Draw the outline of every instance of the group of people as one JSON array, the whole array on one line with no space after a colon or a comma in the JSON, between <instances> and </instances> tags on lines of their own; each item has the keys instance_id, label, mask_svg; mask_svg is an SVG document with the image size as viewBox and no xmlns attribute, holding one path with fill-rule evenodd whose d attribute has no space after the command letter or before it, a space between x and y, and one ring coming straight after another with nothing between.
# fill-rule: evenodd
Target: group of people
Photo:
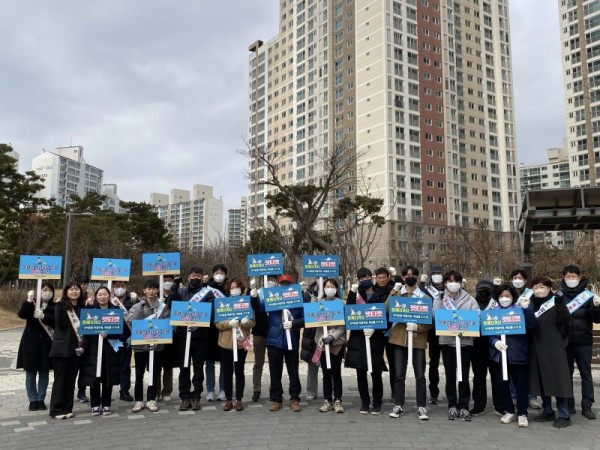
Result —
<instances>
[{"instance_id":1,"label":"group of people","mask_svg":"<svg viewBox=\"0 0 600 450\"><path fill-rule=\"evenodd\" d=\"M74 389L78 377L78 399L85 398L85 388L89 386L92 415L110 415L113 386L119 385L119 399L133 403L132 411L158 411L157 399L170 400L173 389L173 367L179 367L179 410L200 410L206 372L207 401L214 400L215 361L220 361L220 392L224 410L244 411L245 374L244 369L248 348L253 347L254 358L252 402L260 401L265 358L268 354L270 412L283 409L283 365L289 378L289 408L300 412L301 383L299 373L299 359L308 362L308 396L315 399L319 368L322 374L323 402L319 412L344 413L342 366L356 370L361 414L381 415L383 411L383 372L389 370L393 407L388 416L397 418L405 414L407 368L411 342L418 420L429 420L427 405L426 352L429 358L429 404L438 404L440 355L446 374L445 394L448 401L448 419L470 421L472 417L485 413L487 404L487 374L491 376L493 406L504 424L517 421L519 427L528 427L528 407L543 408L534 421L552 421L557 428L568 426L575 408L572 382L575 362L582 378L581 415L593 420L594 392L591 368L593 323L600 323L600 298L590 292L577 266L565 266L559 291L553 291L552 279L535 276L527 289L528 273L519 269L512 272L509 282L480 280L472 297L465 289L462 275L453 269L444 273L441 266L431 265L429 276L420 276L417 268L407 264L398 275L393 268L359 269L345 301L349 304L388 303L391 296L431 298L434 316L438 310L482 310L522 308L528 333L522 335L473 337L459 336L461 362L457 362L456 338L436 335L434 324L390 323L387 330L364 329L347 332L344 326L305 328L303 308L267 312L264 299L264 288L295 283L293 275L270 276L262 289L252 281L248 287L240 277L228 277L228 268L218 263L208 275L198 267L189 268L185 287L180 276L164 275L163 292L155 279L146 280L139 301L124 282L113 282L112 291L102 285L88 298L87 287L77 282L68 282L57 299L52 283L42 283L41 306L37 308L32 291L18 313L27 322L19 348L18 367L23 367L30 410L44 410L49 369L55 370L49 412L51 417L62 419L73 417ZM250 295L254 315L190 329L189 360L185 362L187 327L176 326L172 345L130 346L131 321L149 318L169 318L171 301L191 301L213 302L216 297ZM125 324L122 335L103 335L103 339L79 335L79 312L83 308L119 308L125 311ZM337 279L330 278L304 289L304 302L337 300L341 297ZM144 393L144 377L150 366L150 350L154 359L151 382ZM503 379L501 356L504 352L508 361L508 380ZM100 377L96 377L99 341L103 344ZM130 395L132 353L135 363L134 396ZM556 398L558 418L552 408L551 396ZM460 365L462 381L457 382L457 369ZM237 345L237 362L234 358L233 345ZM369 365L372 386L369 390ZM472 368L473 382L468 379Z\"/></svg>"}]
</instances>

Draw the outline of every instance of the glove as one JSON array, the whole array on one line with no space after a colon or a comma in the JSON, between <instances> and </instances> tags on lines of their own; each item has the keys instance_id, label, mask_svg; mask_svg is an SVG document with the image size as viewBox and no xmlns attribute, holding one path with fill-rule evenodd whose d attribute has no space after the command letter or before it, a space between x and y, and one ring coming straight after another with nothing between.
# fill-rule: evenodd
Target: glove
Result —
<instances>
[{"instance_id":1,"label":"glove","mask_svg":"<svg viewBox=\"0 0 600 450\"><path fill-rule=\"evenodd\" d=\"M178 276L174 278L173 283L173 284L175 287L179 287L181 285L182 281L182 277Z\"/></svg>"},{"instance_id":2,"label":"glove","mask_svg":"<svg viewBox=\"0 0 600 450\"><path fill-rule=\"evenodd\" d=\"M520 304L523 309L527 309L530 305L530 299L526 297L521 297L520 302Z\"/></svg>"},{"instance_id":3,"label":"glove","mask_svg":"<svg viewBox=\"0 0 600 450\"><path fill-rule=\"evenodd\" d=\"M241 325L245 327L249 324L250 320L248 318L244 317L241 321Z\"/></svg>"},{"instance_id":4,"label":"glove","mask_svg":"<svg viewBox=\"0 0 600 450\"><path fill-rule=\"evenodd\" d=\"M326 345L332 344L335 339L336 338L332 335L328 335L322 339L323 344Z\"/></svg>"},{"instance_id":5,"label":"glove","mask_svg":"<svg viewBox=\"0 0 600 450\"><path fill-rule=\"evenodd\" d=\"M77 347L75 350L76 354L77 357L78 355L78 357L83 355L84 351L85 350L81 347Z\"/></svg>"},{"instance_id":6,"label":"glove","mask_svg":"<svg viewBox=\"0 0 600 450\"><path fill-rule=\"evenodd\" d=\"M253 287L250 292L250 296L252 297L256 297L258 296L258 292L256 288L254 287Z\"/></svg>"},{"instance_id":7,"label":"glove","mask_svg":"<svg viewBox=\"0 0 600 450\"><path fill-rule=\"evenodd\" d=\"M596 295L594 295L593 300L593 305L596 307L600 307L600 297Z\"/></svg>"},{"instance_id":8,"label":"glove","mask_svg":"<svg viewBox=\"0 0 600 450\"><path fill-rule=\"evenodd\" d=\"M134 292L130 292L130 296L132 303L136 303L138 301L138 297L136 293Z\"/></svg>"},{"instance_id":9,"label":"glove","mask_svg":"<svg viewBox=\"0 0 600 450\"><path fill-rule=\"evenodd\" d=\"M409 322L407 323L406 324L406 330L408 331L412 331L416 332L417 330L417 325L418 324Z\"/></svg>"},{"instance_id":10,"label":"glove","mask_svg":"<svg viewBox=\"0 0 600 450\"><path fill-rule=\"evenodd\" d=\"M374 333L374 329L366 328L368 329L364 329L363 332L365 336L370 338Z\"/></svg>"},{"instance_id":11,"label":"glove","mask_svg":"<svg viewBox=\"0 0 600 450\"><path fill-rule=\"evenodd\" d=\"M420 279L421 282L423 283L427 283L428 279L428 276L425 274L423 274Z\"/></svg>"},{"instance_id":12,"label":"glove","mask_svg":"<svg viewBox=\"0 0 600 450\"><path fill-rule=\"evenodd\" d=\"M233 319L229 321L229 324L230 328L237 328L239 324L239 320L237 319Z\"/></svg>"},{"instance_id":13,"label":"glove","mask_svg":"<svg viewBox=\"0 0 600 450\"><path fill-rule=\"evenodd\" d=\"M283 324L283 328L287 330L291 329L292 327L292 321L284 321Z\"/></svg>"},{"instance_id":14,"label":"glove","mask_svg":"<svg viewBox=\"0 0 600 450\"><path fill-rule=\"evenodd\" d=\"M564 303L564 293L560 290L559 290L554 293L555 303L556 304L560 304Z\"/></svg>"},{"instance_id":15,"label":"glove","mask_svg":"<svg viewBox=\"0 0 600 450\"><path fill-rule=\"evenodd\" d=\"M395 277L397 273L395 268L394 267L390 267L389 270L390 275L393 277Z\"/></svg>"},{"instance_id":16,"label":"glove","mask_svg":"<svg viewBox=\"0 0 600 450\"><path fill-rule=\"evenodd\" d=\"M39 319L43 319L44 315L43 311L39 308L36 308L34 312L34 318Z\"/></svg>"},{"instance_id":17,"label":"glove","mask_svg":"<svg viewBox=\"0 0 600 450\"><path fill-rule=\"evenodd\" d=\"M165 303L165 299L162 297L161 297L158 299L159 303L159 304L163 304Z\"/></svg>"},{"instance_id":18,"label":"glove","mask_svg":"<svg viewBox=\"0 0 600 450\"><path fill-rule=\"evenodd\" d=\"M254 278L252 278L249 285L251 289L255 289L256 287L256 279Z\"/></svg>"},{"instance_id":19,"label":"glove","mask_svg":"<svg viewBox=\"0 0 600 450\"><path fill-rule=\"evenodd\" d=\"M358 289L358 284L355 283L354 285L353 283L350 289L352 292L356 293Z\"/></svg>"},{"instance_id":20,"label":"glove","mask_svg":"<svg viewBox=\"0 0 600 450\"><path fill-rule=\"evenodd\" d=\"M497 340L494 345L497 350L502 351L506 351L508 347L507 345L502 342L503 341Z\"/></svg>"},{"instance_id":21,"label":"glove","mask_svg":"<svg viewBox=\"0 0 600 450\"><path fill-rule=\"evenodd\" d=\"M302 290L306 290L307 285L305 281L302 281L298 284L300 284Z\"/></svg>"},{"instance_id":22,"label":"glove","mask_svg":"<svg viewBox=\"0 0 600 450\"><path fill-rule=\"evenodd\" d=\"M395 283L393 290L397 292L401 292L400 291L402 287L402 283Z\"/></svg>"},{"instance_id":23,"label":"glove","mask_svg":"<svg viewBox=\"0 0 600 450\"><path fill-rule=\"evenodd\" d=\"M30 290L27 295L27 301L29 302L33 302L35 293L33 290Z\"/></svg>"}]
</instances>

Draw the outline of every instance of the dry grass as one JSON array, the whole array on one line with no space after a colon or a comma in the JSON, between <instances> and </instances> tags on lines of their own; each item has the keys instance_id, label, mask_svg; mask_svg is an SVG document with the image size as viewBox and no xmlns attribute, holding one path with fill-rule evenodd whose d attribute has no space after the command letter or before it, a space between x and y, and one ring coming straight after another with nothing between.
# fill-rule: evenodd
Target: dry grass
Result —
<instances>
[{"instance_id":1,"label":"dry grass","mask_svg":"<svg viewBox=\"0 0 600 450\"><path fill-rule=\"evenodd\" d=\"M3 308L0 308L0 330L7 329L26 325L24 319L20 319L14 311L9 311Z\"/></svg>"}]
</instances>

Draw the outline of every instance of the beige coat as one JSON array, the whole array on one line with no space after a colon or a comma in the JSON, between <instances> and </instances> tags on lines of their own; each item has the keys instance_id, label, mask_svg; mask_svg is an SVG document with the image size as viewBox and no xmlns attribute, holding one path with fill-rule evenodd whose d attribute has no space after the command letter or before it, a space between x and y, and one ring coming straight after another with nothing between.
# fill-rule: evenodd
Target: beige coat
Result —
<instances>
[{"instance_id":1,"label":"beige coat","mask_svg":"<svg viewBox=\"0 0 600 450\"><path fill-rule=\"evenodd\" d=\"M388 339L388 343L394 345L408 347L408 335L405 323L396 323L392 328ZM427 325L421 324L417 324L417 330L413 335L413 348L423 349L427 349L427 341L428 331L433 328L432 324ZM408 293L404 285L399 293L394 296L407 297L419 297L423 295L417 286L413 293Z\"/></svg>"},{"instance_id":2,"label":"beige coat","mask_svg":"<svg viewBox=\"0 0 600 450\"><path fill-rule=\"evenodd\" d=\"M232 342L233 338L233 333L232 329L229 325L229 321L222 321L215 324L219 332L218 343L219 347L229 350L233 350L233 346ZM248 319L247 323L244 325L240 319L239 327L245 337L249 337L251 329L254 327L255 323L254 319ZM243 344L241 340L237 340L237 345L238 349L243 349Z\"/></svg>"}]
</instances>

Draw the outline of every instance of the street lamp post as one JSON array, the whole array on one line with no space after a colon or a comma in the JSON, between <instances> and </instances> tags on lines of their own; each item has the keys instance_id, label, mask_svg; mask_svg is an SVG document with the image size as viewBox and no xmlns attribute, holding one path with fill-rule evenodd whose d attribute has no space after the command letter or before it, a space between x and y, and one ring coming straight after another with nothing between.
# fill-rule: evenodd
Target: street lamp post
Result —
<instances>
[{"instance_id":1,"label":"street lamp post","mask_svg":"<svg viewBox=\"0 0 600 450\"><path fill-rule=\"evenodd\" d=\"M89 212L79 213L67 212L67 222L66 239L65 248L64 265L63 284L69 283L70 279L70 274L71 270L70 265L71 244L72 224L72 220L73 216L93 216L94 214Z\"/></svg>"}]
</instances>

